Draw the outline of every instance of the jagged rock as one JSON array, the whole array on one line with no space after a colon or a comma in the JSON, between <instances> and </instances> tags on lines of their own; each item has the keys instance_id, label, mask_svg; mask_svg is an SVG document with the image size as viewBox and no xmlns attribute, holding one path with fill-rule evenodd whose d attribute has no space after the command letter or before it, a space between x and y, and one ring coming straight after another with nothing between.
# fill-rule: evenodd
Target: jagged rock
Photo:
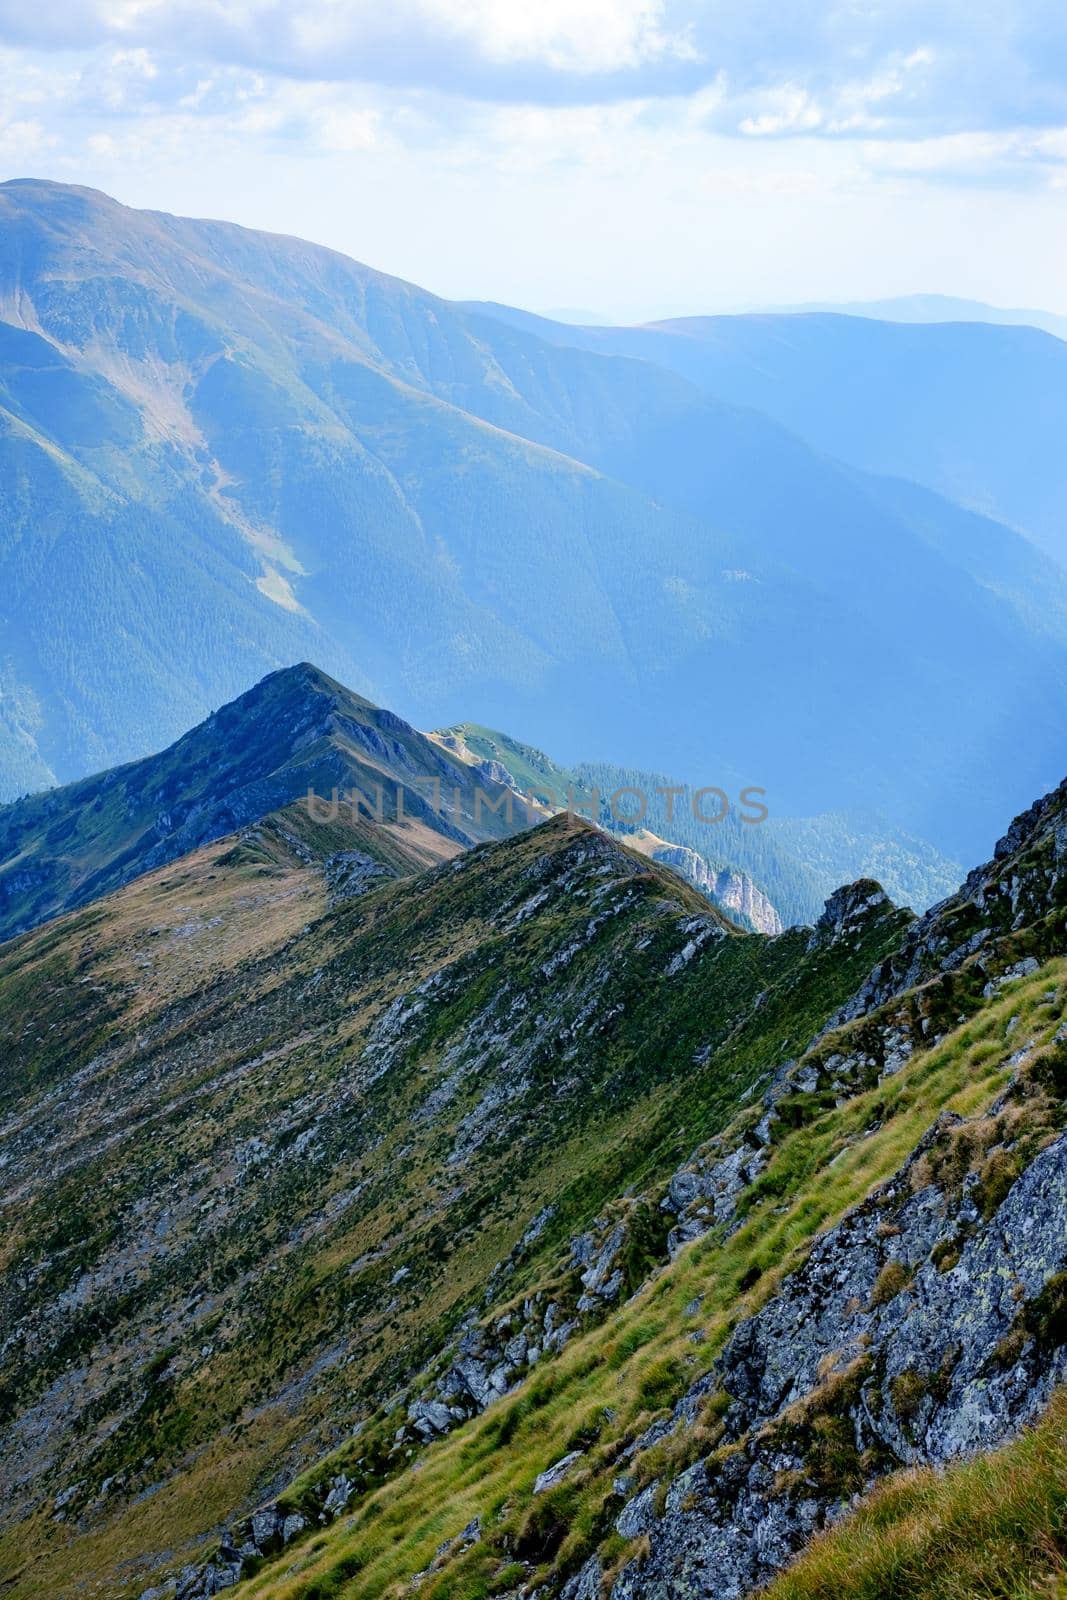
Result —
<instances>
[{"instance_id":1,"label":"jagged rock","mask_svg":"<svg viewBox=\"0 0 1067 1600\"><path fill-rule=\"evenodd\" d=\"M688 936L683 948L670 960L665 970L668 977L677 975L709 942L725 937L724 929L719 922L701 918L691 918L683 926L683 930Z\"/></svg>"},{"instance_id":2,"label":"jagged rock","mask_svg":"<svg viewBox=\"0 0 1067 1600\"><path fill-rule=\"evenodd\" d=\"M323 1512L326 1517L336 1516L346 1508L356 1485L343 1474L339 1474L332 1479L330 1490L323 1504Z\"/></svg>"},{"instance_id":3,"label":"jagged rock","mask_svg":"<svg viewBox=\"0 0 1067 1600\"><path fill-rule=\"evenodd\" d=\"M446 1433L454 1426L454 1420L451 1410L443 1402L429 1400L414 1403L408 1409L408 1416L422 1437L427 1438Z\"/></svg>"},{"instance_id":4,"label":"jagged rock","mask_svg":"<svg viewBox=\"0 0 1067 1600\"><path fill-rule=\"evenodd\" d=\"M360 851L351 850L332 854L322 863L330 904L337 904L359 897L380 880L394 876L389 868Z\"/></svg>"},{"instance_id":5,"label":"jagged rock","mask_svg":"<svg viewBox=\"0 0 1067 1600\"><path fill-rule=\"evenodd\" d=\"M1040 964L1036 958L1031 956L1015 963L985 985L983 992L984 998L991 998L998 990L1017 978L1031 976L1039 970Z\"/></svg>"},{"instance_id":6,"label":"jagged rock","mask_svg":"<svg viewBox=\"0 0 1067 1600\"><path fill-rule=\"evenodd\" d=\"M856 1431L895 1461L946 1459L1011 1430L1062 1370L1062 1356L1022 1344L1003 1367L992 1358L1051 1267L1053 1244L1028 1230L1025 1210L988 1223L973 1180L949 1199L919 1180L913 1165L880 1198L816 1242L807 1266L784 1281L774 1300L734 1336L713 1375L732 1399L722 1424L736 1450L720 1469L699 1462L668 1488L663 1517L642 1501L655 1569L686 1572L733 1549L737 1569L721 1571L723 1586L759 1581L807 1535L838 1512L841 1497L793 1488L791 1474L805 1477L803 1453L784 1427L781 1407L815 1393L826 1371L842 1379L851 1363L878 1362L877 1373L858 1372L850 1416ZM661 1191L615 1199L552 1266L551 1289L533 1291L503 1317L488 1285L425 1379L422 1397L401 1388L394 1400L403 1406L390 1465L401 1468L420 1442L475 1414L518 1382L543 1352L560 1348L586 1320L604 1315L636 1263L673 1254L683 1239L712 1226L731 1227L744 1187L756 1181L770 1158L750 1130L757 1117L761 1139L771 1144L814 1112L805 1098L826 1105L872 1086L957 1022L984 985L1033 973L1032 940L1041 951L1063 948L1063 918L1045 915L1037 932L1017 922L1035 904L1064 905L1063 850L1058 842L1037 869L1013 857L1002 880L986 870L973 892L926 922L914 955L925 986L918 997L891 988L896 972L881 962L841 1034L818 1039L797 1060L773 1065L747 1092L764 1099L740 1111L742 1132L733 1148L720 1137L694 1154ZM415 969L381 997L364 1054L345 1058L362 1086L419 1042L442 1000L463 984L453 971ZM465 1026L463 1094L476 1087L487 1060L505 1056L509 1073L482 1102L494 1137L502 1133L500 1106L524 1067L502 1017L524 1016L517 985ZM207 1565L189 1576L188 1600L197 1600L235 1582L242 1559L287 1536L276 1506L237 1526ZM886 897L862 887L836 896L812 936L820 951L839 944L826 969L849 958L859 928L888 914ZM301 1104L288 1125L240 1141L249 1158L233 1165L252 1173L286 1135L287 1160L336 1121L337 1081L308 1119ZM558 1017L537 1033L538 1047L550 1045L559 1090L566 1092L572 1044L599 997L603 973L595 973L560 1027ZM579 845L598 864L574 891L584 897L577 949L595 935L598 895L625 897L625 875L608 847ZM626 1449L629 1457L695 1425L706 1392L696 1385ZM315 1486L305 1504L325 1521L348 1507L372 1475L354 1471ZM1063 1218L1063 1195L1048 1166L1028 1206L1040 1229ZM707 920L672 914L652 974L661 976L667 951L688 948ZM973 965L944 1022L925 1003L961 962ZM661 1206L674 1223L667 1245L655 1228L627 1249L633 1218ZM960 1261L941 1273L928 1260L930 1248L954 1230L961 1234ZM931 1384L905 1416L892 1397L896 1380L915 1375ZM321 963L293 996L294 1025L305 1029ZM874 1304L879 1273L894 1261L906 1274L899 1292ZM640 1574L629 1569L617 1579L618 1594L642 1594ZM473 1155L479 1134L472 1116L456 1144ZM373 1263L384 1284L398 1276L384 1249ZM581 1452L573 1451L538 1480L568 1470ZM1009 1062L1021 1062L1029 1046L1016 1033ZM447 1083L460 1045L441 1051ZM782 1053L803 1043L776 1034L773 1048ZM990 927L974 926L982 901L990 909ZM573 869L571 856L553 883L553 892ZM1031 1259L1033 1286L1016 1268ZM636 1518L638 1495L618 1515ZM477 1155L456 1182L469 1182Z\"/></svg>"},{"instance_id":7,"label":"jagged rock","mask_svg":"<svg viewBox=\"0 0 1067 1600\"><path fill-rule=\"evenodd\" d=\"M888 906L890 902L881 885L872 879L860 879L835 891L827 900L823 911L815 925L809 941L809 948L813 949L821 945L830 945L854 935L871 912Z\"/></svg>"},{"instance_id":8,"label":"jagged rock","mask_svg":"<svg viewBox=\"0 0 1067 1600\"><path fill-rule=\"evenodd\" d=\"M536 1477L533 1488L534 1494L539 1494L553 1488L567 1476L573 1466L583 1455L583 1451L577 1450L567 1454Z\"/></svg>"},{"instance_id":9,"label":"jagged rock","mask_svg":"<svg viewBox=\"0 0 1067 1600\"><path fill-rule=\"evenodd\" d=\"M615 1529L624 1539L631 1539L649 1531L655 1520L655 1511L654 1502L659 1483L657 1478L626 1504L615 1521Z\"/></svg>"},{"instance_id":10,"label":"jagged rock","mask_svg":"<svg viewBox=\"0 0 1067 1600\"><path fill-rule=\"evenodd\" d=\"M216 1558L202 1568L186 1568L179 1579L175 1593L175 1600L205 1600L234 1586L241 1580L242 1563L236 1551L225 1549L220 1549Z\"/></svg>"},{"instance_id":11,"label":"jagged rock","mask_svg":"<svg viewBox=\"0 0 1067 1600\"><path fill-rule=\"evenodd\" d=\"M778 911L769 898L747 874L736 869L726 868L715 870L701 854L686 846L665 843L654 846L651 853L653 859L669 866L742 924L756 931L772 936L781 933L783 925Z\"/></svg>"},{"instance_id":12,"label":"jagged rock","mask_svg":"<svg viewBox=\"0 0 1067 1600\"><path fill-rule=\"evenodd\" d=\"M930 1185L914 1190L912 1176L925 1154L953 1125L940 1121L893 1180L815 1243L808 1259L759 1313L738 1326L709 1377L733 1398L724 1422L740 1448L710 1464L698 1461L672 1487L663 1516L640 1528L650 1536L650 1556L625 1568L611 1589L612 1600L658 1600L663 1593L741 1599L786 1563L812 1534L840 1512L841 1490L814 1487L805 1461L802 1420L793 1420L795 1406L832 1405L848 1419L857 1453L877 1445L881 1460L942 1462L999 1443L1044 1408L1054 1387L1067 1377L1067 1348L1038 1349L1035 1336L1013 1346L1006 1336L1025 1323L1025 1309L1067 1265L1067 1135L1040 1152L1011 1188L996 1213L985 1222L966 1184L954 1201ZM962 1222L971 1230L952 1269L940 1271L930 1252ZM881 1300L872 1292L888 1260L901 1264L900 1290ZM707 1391L707 1377L690 1392L694 1400ZM651 1429L637 1447L656 1441ZM904 1413L894 1396L907 1393ZM672 1423L686 1419L679 1405Z\"/></svg>"},{"instance_id":13,"label":"jagged rock","mask_svg":"<svg viewBox=\"0 0 1067 1600\"><path fill-rule=\"evenodd\" d=\"M601 1570L599 1560L594 1556L587 1561L576 1575L565 1584L560 1593L560 1600L600 1600L601 1590Z\"/></svg>"},{"instance_id":14,"label":"jagged rock","mask_svg":"<svg viewBox=\"0 0 1067 1600\"><path fill-rule=\"evenodd\" d=\"M756 1179L766 1162L765 1152L743 1143L725 1156L699 1161L680 1169L671 1179L661 1208L678 1216L678 1223L668 1235L667 1248L672 1260L684 1245L702 1235L712 1226L726 1224L733 1220L739 1195Z\"/></svg>"},{"instance_id":15,"label":"jagged rock","mask_svg":"<svg viewBox=\"0 0 1067 1600\"><path fill-rule=\"evenodd\" d=\"M272 1508L255 1512L251 1519L252 1543L261 1551L266 1551L281 1529L282 1519L275 1509Z\"/></svg>"}]
</instances>

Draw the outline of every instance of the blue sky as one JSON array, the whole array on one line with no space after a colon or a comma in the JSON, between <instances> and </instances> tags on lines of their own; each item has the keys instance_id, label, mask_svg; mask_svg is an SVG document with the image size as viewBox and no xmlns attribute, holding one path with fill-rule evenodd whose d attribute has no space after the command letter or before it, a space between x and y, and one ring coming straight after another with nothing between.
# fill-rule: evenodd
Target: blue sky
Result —
<instances>
[{"instance_id":1,"label":"blue sky","mask_svg":"<svg viewBox=\"0 0 1067 1600\"><path fill-rule=\"evenodd\" d=\"M1067 233L1067 12L1051 4L839 4L626 0L52 0L42 7L0 0L0 174L49 176L100 187L126 201L304 234L453 296L492 297L535 307L586 306L622 317L757 304L937 291L1067 312L1062 270Z\"/></svg>"}]
</instances>

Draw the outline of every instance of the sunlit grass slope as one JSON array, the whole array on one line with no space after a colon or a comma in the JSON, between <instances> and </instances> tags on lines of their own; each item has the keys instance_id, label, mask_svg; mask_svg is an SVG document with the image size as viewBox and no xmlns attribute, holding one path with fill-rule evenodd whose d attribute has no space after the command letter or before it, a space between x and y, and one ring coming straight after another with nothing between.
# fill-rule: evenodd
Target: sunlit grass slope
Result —
<instances>
[{"instance_id":1,"label":"sunlit grass slope","mask_svg":"<svg viewBox=\"0 0 1067 1600\"><path fill-rule=\"evenodd\" d=\"M576 1340L515 1393L425 1453L415 1469L386 1484L347 1517L261 1571L238 1594L280 1600L373 1600L400 1592L418 1572L423 1600L480 1600L523 1583L536 1589L539 1573L575 1571L595 1547L619 1564L637 1551L611 1530L621 1502L612 1492L622 1448L711 1366L732 1327L768 1299L783 1276L801 1262L814 1236L896 1171L940 1112L978 1118L1009 1083L1014 1039L1034 1039L1030 1072L1061 1055L1055 1036L1067 1001L1067 960L1054 960L1027 979L1009 984L976 1014L887 1080L835 1107L808 1107L799 1126L781 1133L766 1170L749 1192L743 1226L728 1240L713 1232L687 1249L605 1324ZM714 1450L719 1431L713 1398L692 1429L637 1455L626 1467L635 1488L658 1479L664 1485L696 1457ZM575 1447L586 1451L580 1468L549 1494L533 1497L535 1476ZM1040 1541L1048 1507L1028 1513L1026 1495L1019 1494L1017 1537ZM464 1551L437 1553L475 1517L481 1520L482 1540ZM337 1454L338 1468L373 1450L373 1430ZM889 1586L842 1591L882 1599L913 1592ZM1033 1139L1045 1137L1044 1111L1036 1110ZM812 1587L787 1593L830 1596L831 1588ZM1020 1459L1039 1458L1038 1445L1026 1442ZM970 1590L929 1589L949 1600ZM1019 1596L1024 1590L990 1589L989 1594ZM299 1504L299 1481L290 1496Z\"/></svg>"}]
</instances>

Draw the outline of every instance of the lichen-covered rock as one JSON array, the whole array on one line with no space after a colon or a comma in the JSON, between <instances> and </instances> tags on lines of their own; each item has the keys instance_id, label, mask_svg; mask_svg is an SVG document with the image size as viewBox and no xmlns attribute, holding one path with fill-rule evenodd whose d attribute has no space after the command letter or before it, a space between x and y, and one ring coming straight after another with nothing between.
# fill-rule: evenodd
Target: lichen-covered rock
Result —
<instances>
[{"instance_id":1,"label":"lichen-covered rock","mask_svg":"<svg viewBox=\"0 0 1067 1600\"><path fill-rule=\"evenodd\" d=\"M543 1493L555 1487L564 1480L574 1465L581 1458L583 1451L575 1450L568 1453L536 1477L533 1488L534 1495Z\"/></svg>"},{"instance_id":2,"label":"lichen-covered rock","mask_svg":"<svg viewBox=\"0 0 1067 1600\"><path fill-rule=\"evenodd\" d=\"M762 1149L744 1141L724 1156L709 1155L678 1170L671 1179L661 1207L679 1219L667 1238L668 1255L673 1259L684 1245L699 1237L712 1226L729 1224L734 1217L738 1197L748 1185L754 1182L765 1165L766 1157Z\"/></svg>"},{"instance_id":3,"label":"lichen-covered rock","mask_svg":"<svg viewBox=\"0 0 1067 1600\"><path fill-rule=\"evenodd\" d=\"M659 1480L655 1480L626 1503L615 1522L616 1532L626 1539L632 1539L648 1531L654 1524L655 1518L654 1503L659 1484Z\"/></svg>"},{"instance_id":4,"label":"lichen-covered rock","mask_svg":"<svg viewBox=\"0 0 1067 1600\"><path fill-rule=\"evenodd\" d=\"M956 1120L940 1120L896 1177L826 1234L762 1310L737 1328L711 1373L675 1408L668 1427L685 1427L712 1382L730 1399L723 1422L734 1448L695 1464L672 1486L662 1517L647 1521L645 1491L630 1502L615 1525L620 1532L649 1535L649 1555L626 1566L611 1588L612 1600L708 1600L747 1595L787 1562L815 1530L838 1516L858 1487L897 1464L946 1461L996 1445L1039 1414L1067 1373L1062 1327L1039 1311L1048 1296L1060 1294L1067 1261L1067 1138L1061 1135L1035 1156L990 1215L977 1204L973 1179L951 1194L922 1181L925 1159L956 1131ZM937 1246L958 1238L958 1253L947 1259Z\"/></svg>"}]
</instances>

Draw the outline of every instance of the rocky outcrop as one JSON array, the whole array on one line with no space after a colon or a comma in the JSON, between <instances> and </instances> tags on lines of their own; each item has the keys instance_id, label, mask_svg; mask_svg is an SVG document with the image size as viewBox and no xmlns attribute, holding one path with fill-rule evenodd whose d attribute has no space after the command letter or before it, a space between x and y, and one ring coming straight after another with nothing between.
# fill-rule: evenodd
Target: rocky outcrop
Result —
<instances>
[{"instance_id":1,"label":"rocky outcrop","mask_svg":"<svg viewBox=\"0 0 1067 1600\"><path fill-rule=\"evenodd\" d=\"M390 869L365 853L354 849L329 855L322 864L329 902L332 906L358 897L377 885L383 880L394 876Z\"/></svg>"},{"instance_id":2,"label":"rocky outcrop","mask_svg":"<svg viewBox=\"0 0 1067 1600\"><path fill-rule=\"evenodd\" d=\"M1067 1374L1064 1320L1067 1284L1067 1137L1061 1135L1035 1156L998 1206L991 1206L978 1172L968 1173L955 1193L925 1179L962 1128L958 1118L941 1120L896 1176L815 1245L808 1259L758 1314L739 1326L713 1369L675 1407L670 1427L684 1432L712 1401L724 1417L717 1450L687 1468L670 1487L661 1516L648 1520L646 1489L625 1506L617 1522L646 1534L649 1553L627 1565L611 1587L612 1600L650 1600L664 1596L741 1598L763 1583L793 1556L814 1531L841 1515L857 1495L885 1470L918 1462L942 1463L998 1444L1038 1415Z\"/></svg>"},{"instance_id":3,"label":"rocky outcrop","mask_svg":"<svg viewBox=\"0 0 1067 1600\"><path fill-rule=\"evenodd\" d=\"M673 1259L684 1246L717 1225L726 1227L733 1222L739 1196L747 1186L755 1181L766 1162L766 1153L756 1140L749 1142L746 1138L724 1156L717 1153L722 1146L718 1141L705 1156L696 1158L676 1172L670 1180L661 1208L678 1219L667 1236L667 1253Z\"/></svg>"},{"instance_id":4,"label":"rocky outcrop","mask_svg":"<svg viewBox=\"0 0 1067 1600\"><path fill-rule=\"evenodd\" d=\"M780 915L770 899L746 873L734 868L715 869L698 853L689 847L662 842L651 849L651 858L669 866L745 927L771 936L779 934L783 927Z\"/></svg>"},{"instance_id":5,"label":"rocky outcrop","mask_svg":"<svg viewBox=\"0 0 1067 1600\"><path fill-rule=\"evenodd\" d=\"M1019 959L1043 959L1064 949L1067 908L1067 780L1013 821L995 848L993 859L971 872L957 894L931 908L911 926L898 951L878 964L852 999L831 1020L827 1027L864 1015L901 992L966 967L974 972L980 985Z\"/></svg>"}]
</instances>

